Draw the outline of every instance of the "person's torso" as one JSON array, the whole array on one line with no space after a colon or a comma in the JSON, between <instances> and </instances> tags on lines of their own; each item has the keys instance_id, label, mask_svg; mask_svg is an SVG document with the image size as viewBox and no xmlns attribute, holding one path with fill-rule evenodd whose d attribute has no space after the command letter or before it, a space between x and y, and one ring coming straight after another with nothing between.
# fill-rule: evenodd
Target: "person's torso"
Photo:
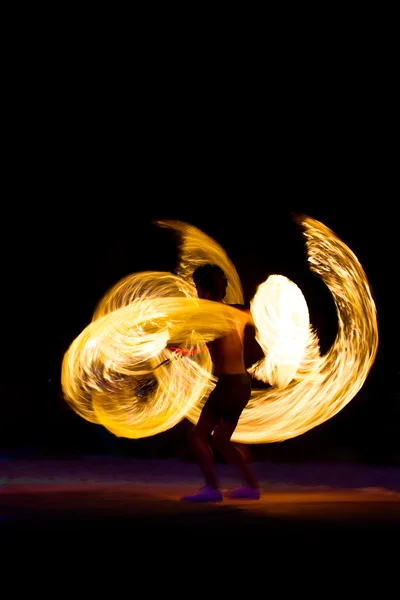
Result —
<instances>
[{"instance_id":1,"label":"person's torso","mask_svg":"<svg viewBox=\"0 0 400 600\"><path fill-rule=\"evenodd\" d=\"M217 377L221 374L233 374L246 373L244 358L244 339L245 321L236 323L236 328L231 332L225 336L216 339L209 344L208 343L214 367L214 373ZM244 311L245 307L241 305L231 305Z\"/></svg>"}]
</instances>

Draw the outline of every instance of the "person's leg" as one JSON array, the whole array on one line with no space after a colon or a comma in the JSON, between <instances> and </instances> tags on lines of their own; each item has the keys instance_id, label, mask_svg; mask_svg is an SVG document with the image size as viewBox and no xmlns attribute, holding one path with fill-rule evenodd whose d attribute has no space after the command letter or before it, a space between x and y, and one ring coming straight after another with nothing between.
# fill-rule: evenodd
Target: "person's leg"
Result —
<instances>
[{"instance_id":1,"label":"person's leg","mask_svg":"<svg viewBox=\"0 0 400 600\"><path fill-rule=\"evenodd\" d=\"M251 463L251 455L248 446L244 444L235 442L237 443L232 443L235 447L241 454L243 458L247 463Z\"/></svg>"},{"instance_id":2,"label":"person's leg","mask_svg":"<svg viewBox=\"0 0 400 600\"><path fill-rule=\"evenodd\" d=\"M219 502L223 500L222 494L219 488L212 452L208 442L208 438L214 428L216 420L215 412L206 405L201 412L199 419L191 434L191 444L201 471L205 480L206 486L194 493L183 497L182 500L188 502Z\"/></svg>"},{"instance_id":3,"label":"person's leg","mask_svg":"<svg viewBox=\"0 0 400 600\"><path fill-rule=\"evenodd\" d=\"M246 485L245 492L250 490L249 497L259 497L259 484L258 479L249 459L250 454L247 447L239 448L230 441L236 428L242 413L247 405L251 395L251 379L247 373L240 373L242 374L224 375L220 380L220 422L214 432L214 443L216 447L222 455L226 462L237 468Z\"/></svg>"},{"instance_id":4,"label":"person's leg","mask_svg":"<svg viewBox=\"0 0 400 600\"><path fill-rule=\"evenodd\" d=\"M191 434L191 444L201 471L205 480L207 486L213 489L218 489L219 487L214 462L213 454L208 442L208 439L214 428L215 424L215 416L213 412L204 407L198 421Z\"/></svg>"},{"instance_id":5,"label":"person's leg","mask_svg":"<svg viewBox=\"0 0 400 600\"><path fill-rule=\"evenodd\" d=\"M222 421L216 429L213 436L215 445L224 458L226 462L238 468L247 486L253 490L259 490L259 483L255 472L250 462L247 461L245 457L231 441L231 438L236 427L236 424L232 424L224 421Z\"/></svg>"}]
</instances>

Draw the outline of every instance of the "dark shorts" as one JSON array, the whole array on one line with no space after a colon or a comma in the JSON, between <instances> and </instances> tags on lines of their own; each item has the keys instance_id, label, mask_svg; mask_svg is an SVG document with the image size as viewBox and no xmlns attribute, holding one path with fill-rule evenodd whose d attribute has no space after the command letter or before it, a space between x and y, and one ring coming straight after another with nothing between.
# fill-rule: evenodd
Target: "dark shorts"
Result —
<instances>
[{"instance_id":1,"label":"dark shorts","mask_svg":"<svg viewBox=\"0 0 400 600\"><path fill-rule=\"evenodd\" d=\"M241 414L250 399L252 387L250 375L246 373L238 374L223 374L219 376L217 383L215 387L210 394L204 406L203 411L213 415L215 424L222 420L233 425L237 425Z\"/></svg>"}]
</instances>

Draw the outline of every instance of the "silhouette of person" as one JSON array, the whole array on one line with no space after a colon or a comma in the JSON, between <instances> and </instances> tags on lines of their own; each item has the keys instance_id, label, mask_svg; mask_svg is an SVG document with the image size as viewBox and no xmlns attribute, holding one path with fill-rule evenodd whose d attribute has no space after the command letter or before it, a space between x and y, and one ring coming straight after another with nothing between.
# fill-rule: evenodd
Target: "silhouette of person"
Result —
<instances>
[{"instance_id":1,"label":"silhouette of person","mask_svg":"<svg viewBox=\"0 0 400 600\"><path fill-rule=\"evenodd\" d=\"M248 458L249 454L243 445L243 453L230 440L237 426L239 419L251 396L251 378L245 367L244 354L244 333L247 324L254 325L250 311L242 305L230 305L241 310L247 317L238 320L236 328L225 335L214 340L209 347L217 383L205 403L197 423L191 433L191 444L199 466L205 480L205 486L193 494L185 496L181 499L188 502L216 502L224 500L217 478L213 454L208 441L211 434L213 434L213 443L226 462L238 469L244 480L244 485L227 492L226 496L230 498L260 499L260 487L256 475ZM193 278L199 298L223 303L227 287L227 279L222 269L215 264L207 264L199 267L194 271Z\"/></svg>"}]
</instances>

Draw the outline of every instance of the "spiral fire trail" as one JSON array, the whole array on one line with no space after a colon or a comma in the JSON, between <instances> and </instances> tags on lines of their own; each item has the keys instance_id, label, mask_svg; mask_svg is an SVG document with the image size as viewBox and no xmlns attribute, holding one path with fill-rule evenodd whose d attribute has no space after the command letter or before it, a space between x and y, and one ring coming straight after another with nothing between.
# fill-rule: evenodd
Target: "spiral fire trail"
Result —
<instances>
[{"instance_id":1,"label":"spiral fire trail","mask_svg":"<svg viewBox=\"0 0 400 600\"><path fill-rule=\"evenodd\" d=\"M226 302L241 303L243 299L241 283L233 263L217 242L193 226L177 221L160 221L158 225L176 230L181 239L178 274L153 271L132 274L116 284L99 302L91 322L73 342L63 358L61 380L64 396L75 411L88 421L101 424L116 435L131 438L148 437L171 428L184 418L197 423L201 408L215 384L207 343L226 333L245 317L243 313L227 305L198 299L191 277L195 267L206 262L218 263L224 270L229 281ZM249 369L252 376L273 385L265 389L253 389L251 398L239 421L232 440L247 443L263 443L280 441L297 436L331 418L347 405L362 387L374 362L378 346L378 330L376 309L366 275L356 256L328 227L311 218L302 215L298 219L303 231L310 268L321 278L332 294L336 309L338 325L336 338L326 355L320 356L317 334L310 326L307 306L300 289L282 275L273 275L259 285L251 304L257 339L265 354L264 358Z\"/></svg>"}]
</instances>

